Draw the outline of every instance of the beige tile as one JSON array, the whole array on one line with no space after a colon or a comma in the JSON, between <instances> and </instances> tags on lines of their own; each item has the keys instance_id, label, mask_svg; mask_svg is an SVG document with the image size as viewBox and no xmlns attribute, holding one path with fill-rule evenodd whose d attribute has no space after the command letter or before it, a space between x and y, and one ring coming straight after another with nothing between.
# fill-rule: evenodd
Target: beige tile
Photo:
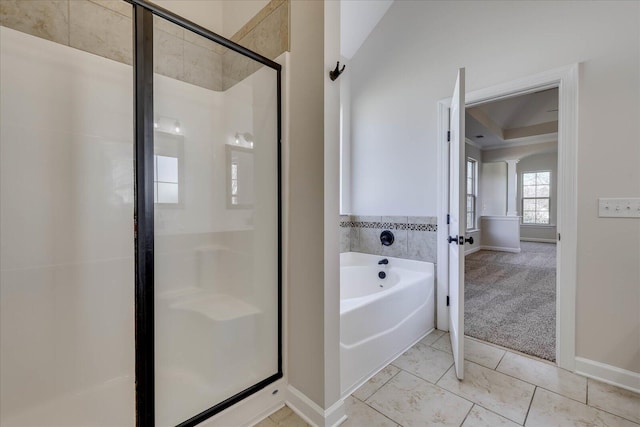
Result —
<instances>
[{"instance_id":1,"label":"beige tile","mask_svg":"<svg viewBox=\"0 0 640 427\"><path fill-rule=\"evenodd\" d=\"M344 427L360 427L364 426L371 427L397 427L396 423L367 405L352 396L348 396L345 400L347 419L341 426Z\"/></svg>"},{"instance_id":2,"label":"beige tile","mask_svg":"<svg viewBox=\"0 0 640 427\"><path fill-rule=\"evenodd\" d=\"M453 361L452 355L430 347L418 343L391 363L396 366L417 376L434 384L452 365Z\"/></svg>"},{"instance_id":3,"label":"beige tile","mask_svg":"<svg viewBox=\"0 0 640 427\"><path fill-rule=\"evenodd\" d=\"M449 333L445 333L441 338L435 341L431 346L439 350L452 354L451 340L450 335Z\"/></svg>"},{"instance_id":4,"label":"beige tile","mask_svg":"<svg viewBox=\"0 0 640 427\"><path fill-rule=\"evenodd\" d=\"M131 19L91 2L85 1L71 1L69 5L70 19L70 46L88 52L123 63L132 64L133 58L132 38L133 34Z\"/></svg>"},{"instance_id":5,"label":"beige tile","mask_svg":"<svg viewBox=\"0 0 640 427\"><path fill-rule=\"evenodd\" d=\"M429 383L406 372L401 372L366 401L369 405L394 421L405 427L433 425L450 426L459 426L471 408L472 403Z\"/></svg>"},{"instance_id":6,"label":"beige tile","mask_svg":"<svg viewBox=\"0 0 640 427\"><path fill-rule=\"evenodd\" d=\"M588 379L588 404L640 424L640 395L620 388L597 381Z\"/></svg>"},{"instance_id":7,"label":"beige tile","mask_svg":"<svg viewBox=\"0 0 640 427\"><path fill-rule=\"evenodd\" d=\"M120 0L88 0L113 11L121 14L127 17L132 18L133 12L133 7L128 3L124 1ZM71 0L76 1L78 0Z\"/></svg>"},{"instance_id":8,"label":"beige tile","mask_svg":"<svg viewBox=\"0 0 640 427\"><path fill-rule=\"evenodd\" d=\"M221 90L222 86L222 67L221 58L218 53L185 41L184 44L184 68L183 77L186 82L212 90Z\"/></svg>"},{"instance_id":9,"label":"beige tile","mask_svg":"<svg viewBox=\"0 0 640 427\"><path fill-rule=\"evenodd\" d=\"M241 39L247 34L251 31L262 21L281 6L284 3L288 3L288 0L271 0L268 4L255 15L241 28L231 37L231 40L236 41Z\"/></svg>"},{"instance_id":10,"label":"beige tile","mask_svg":"<svg viewBox=\"0 0 640 427\"><path fill-rule=\"evenodd\" d=\"M409 259L430 262L436 262L437 250L436 240L437 234L436 232L408 230L408 250L407 254Z\"/></svg>"},{"instance_id":11,"label":"beige tile","mask_svg":"<svg viewBox=\"0 0 640 427\"><path fill-rule=\"evenodd\" d=\"M420 342L420 344L429 345L430 345L436 341L446 333L440 330L434 329L433 331L423 338Z\"/></svg>"},{"instance_id":12,"label":"beige tile","mask_svg":"<svg viewBox=\"0 0 640 427\"><path fill-rule=\"evenodd\" d=\"M515 427L519 425L478 405L474 405L461 427Z\"/></svg>"},{"instance_id":13,"label":"beige tile","mask_svg":"<svg viewBox=\"0 0 640 427\"><path fill-rule=\"evenodd\" d=\"M599 427L636 427L638 425L617 416L616 416L540 388L537 388L535 394L525 425L528 427L571 426L580 427L588 426Z\"/></svg>"},{"instance_id":14,"label":"beige tile","mask_svg":"<svg viewBox=\"0 0 640 427\"><path fill-rule=\"evenodd\" d=\"M382 231L381 229L373 228L359 228L359 235L358 248L360 252L376 255L380 255L382 251L382 246L380 242L380 235Z\"/></svg>"},{"instance_id":15,"label":"beige tile","mask_svg":"<svg viewBox=\"0 0 640 427\"><path fill-rule=\"evenodd\" d=\"M416 216L409 216L406 221L410 224L429 224L430 222L430 218L432 217Z\"/></svg>"},{"instance_id":16,"label":"beige tile","mask_svg":"<svg viewBox=\"0 0 640 427\"><path fill-rule=\"evenodd\" d=\"M259 69L262 65L251 59L231 51L228 51L223 54L223 91L228 89L252 74Z\"/></svg>"},{"instance_id":17,"label":"beige tile","mask_svg":"<svg viewBox=\"0 0 640 427\"><path fill-rule=\"evenodd\" d=\"M353 228L350 228L350 251L353 251L359 247L359 229L355 227L351 227Z\"/></svg>"},{"instance_id":18,"label":"beige tile","mask_svg":"<svg viewBox=\"0 0 640 427\"><path fill-rule=\"evenodd\" d=\"M353 221L362 222L381 222L381 216L359 215L353 215Z\"/></svg>"},{"instance_id":19,"label":"beige tile","mask_svg":"<svg viewBox=\"0 0 640 427\"><path fill-rule=\"evenodd\" d=\"M382 216L381 218L381 222L384 223L391 223L396 224L394 223L406 224L407 222L407 216Z\"/></svg>"},{"instance_id":20,"label":"beige tile","mask_svg":"<svg viewBox=\"0 0 640 427\"><path fill-rule=\"evenodd\" d=\"M0 25L42 38L66 45L69 45L69 9L67 0L53 1L44 1L2 0L0 3Z\"/></svg>"},{"instance_id":21,"label":"beige tile","mask_svg":"<svg viewBox=\"0 0 640 427\"><path fill-rule=\"evenodd\" d=\"M536 360L520 355L509 352L507 352L497 368L498 371L549 390L586 404L587 379L583 377L559 368L551 364Z\"/></svg>"},{"instance_id":22,"label":"beige tile","mask_svg":"<svg viewBox=\"0 0 640 427\"><path fill-rule=\"evenodd\" d=\"M279 427L310 427L310 425L294 412L292 414L278 422L277 425Z\"/></svg>"},{"instance_id":23,"label":"beige tile","mask_svg":"<svg viewBox=\"0 0 640 427\"><path fill-rule=\"evenodd\" d=\"M165 76L177 79L182 80L184 72L184 41L180 38L166 32L158 30L154 32L154 71Z\"/></svg>"},{"instance_id":24,"label":"beige tile","mask_svg":"<svg viewBox=\"0 0 640 427\"><path fill-rule=\"evenodd\" d=\"M237 43L248 48L270 59L274 59L282 53L286 51L288 47L288 4L283 4L275 10L259 23L241 39Z\"/></svg>"},{"instance_id":25,"label":"beige tile","mask_svg":"<svg viewBox=\"0 0 640 427\"><path fill-rule=\"evenodd\" d=\"M220 45L208 39L190 31L185 30L184 35L184 40L188 42L192 43L198 46L220 53L225 49Z\"/></svg>"},{"instance_id":26,"label":"beige tile","mask_svg":"<svg viewBox=\"0 0 640 427\"><path fill-rule=\"evenodd\" d=\"M280 409L269 416L270 419L277 423L281 421L291 415L293 412L289 407L285 406Z\"/></svg>"},{"instance_id":27,"label":"beige tile","mask_svg":"<svg viewBox=\"0 0 640 427\"><path fill-rule=\"evenodd\" d=\"M255 26L243 28L241 36L234 36L233 40L239 44L273 60L289 48L289 2L276 3L272 2L274 7L273 11L264 16L261 20L255 22ZM263 65L230 51L224 51L223 60L223 90L230 88L258 70Z\"/></svg>"},{"instance_id":28,"label":"beige tile","mask_svg":"<svg viewBox=\"0 0 640 427\"><path fill-rule=\"evenodd\" d=\"M394 365L388 365L369 380L354 392L353 396L363 401L369 397L382 386L387 382L401 370Z\"/></svg>"},{"instance_id":29,"label":"beige tile","mask_svg":"<svg viewBox=\"0 0 640 427\"><path fill-rule=\"evenodd\" d=\"M185 30L181 27L167 20L154 15L153 20L154 29L159 30L172 35L181 39L185 38L184 37Z\"/></svg>"},{"instance_id":30,"label":"beige tile","mask_svg":"<svg viewBox=\"0 0 640 427\"><path fill-rule=\"evenodd\" d=\"M394 241L392 245L388 246L381 246L381 255L386 256L402 258L406 258L407 254L407 230L391 230L394 235ZM379 246L381 244L378 242Z\"/></svg>"},{"instance_id":31,"label":"beige tile","mask_svg":"<svg viewBox=\"0 0 640 427\"><path fill-rule=\"evenodd\" d=\"M465 359L476 363L491 369L495 369L500 361L506 353L505 351L496 347L471 339L465 337L464 347Z\"/></svg>"},{"instance_id":32,"label":"beige tile","mask_svg":"<svg viewBox=\"0 0 640 427\"><path fill-rule=\"evenodd\" d=\"M269 418L266 418L253 426L255 427L277 427L277 424Z\"/></svg>"},{"instance_id":33,"label":"beige tile","mask_svg":"<svg viewBox=\"0 0 640 427\"><path fill-rule=\"evenodd\" d=\"M467 399L520 424L524 422L535 387L529 384L471 362L465 362L464 369L464 380L458 380L455 373L455 369L451 368L437 383L441 387Z\"/></svg>"}]
</instances>

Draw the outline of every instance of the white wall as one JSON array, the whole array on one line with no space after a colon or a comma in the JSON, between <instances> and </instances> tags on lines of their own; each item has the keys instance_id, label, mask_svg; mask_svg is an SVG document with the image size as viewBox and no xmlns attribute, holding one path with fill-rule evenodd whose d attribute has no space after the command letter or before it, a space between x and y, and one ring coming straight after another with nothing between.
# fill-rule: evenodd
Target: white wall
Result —
<instances>
[{"instance_id":1,"label":"white wall","mask_svg":"<svg viewBox=\"0 0 640 427\"><path fill-rule=\"evenodd\" d=\"M341 54L347 58L351 58L357 51L373 29L392 4L393 0L359 1L361 0L340 0L340 7L341 18L340 23L340 32L341 36L340 45ZM333 29L330 31L334 32L337 30Z\"/></svg>"},{"instance_id":2,"label":"white wall","mask_svg":"<svg viewBox=\"0 0 640 427\"><path fill-rule=\"evenodd\" d=\"M352 145L353 213L385 215L436 215L436 163L437 101L450 96L458 67L466 67L467 90L472 91L570 64L580 62L578 187L577 330L576 343L578 356L640 373L640 267L640 224L636 221L597 218L597 197L636 196L640 195L640 153L638 120L620 120L620 116L640 117L640 23L640 2L435 2L403 1L394 3L351 62L352 78Z\"/></svg>"},{"instance_id":3,"label":"white wall","mask_svg":"<svg viewBox=\"0 0 640 427\"><path fill-rule=\"evenodd\" d=\"M289 103L288 180L288 196L289 202L287 227L288 239L287 246L288 284L287 298L288 324L288 361L287 372L289 383L318 405L323 406L325 402L324 283L324 73L324 6L322 2L291 2L291 44L290 65L287 71L290 84Z\"/></svg>"},{"instance_id":4,"label":"white wall","mask_svg":"<svg viewBox=\"0 0 640 427\"><path fill-rule=\"evenodd\" d=\"M340 199L339 195L340 183L340 114L341 86L339 82L331 81L328 71L340 53L340 32L336 30L340 23L341 10L339 2L325 1L324 6L324 171L324 338L324 408L332 407L341 397L340 374L340 259L339 230ZM333 417L341 417L345 414L343 408L340 414Z\"/></svg>"},{"instance_id":5,"label":"white wall","mask_svg":"<svg viewBox=\"0 0 640 427\"><path fill-rule=\"evenodd\" d=\"M134 282L133 189L133 70L130 66L0 26L1 57L0 126L1 175L0 184L0 267L0 425L17 413L66 395L78 394L119 378L132 390L134 380L133 291ZM114 418L104 418L98 413L92 415L91 424L134 425L134 403L131 395L123 393L109 400Z\"/></svg>"},{"instance_id":6,"label":"white wall","mask_svg":"<svg viewBox=\"0 0 640 427\"><path fill-rule=\"evenodd\" d=\"M351 71L344 72L339 78L340 92L341 121L340 124L341 128L340 141L341 148L340 157L340 214L350 214L352 197L351 190L352 186L351 179L351 87ZM348 59L341 57L341 64L348 64Z\"/></svg>"},{"instance_id":7,"label":"white wall","mask_svg":"<svg viewBox=\"0 0 640 427\"><path fill-rule=\"evenodd\" d=\"M482 195L482 200L480 212L480 216L489 215L506 215L507 205L507 164L504 162L492 162L481 164L482 176L480 183L480 192Z\"/></svg>"}]
</instances>

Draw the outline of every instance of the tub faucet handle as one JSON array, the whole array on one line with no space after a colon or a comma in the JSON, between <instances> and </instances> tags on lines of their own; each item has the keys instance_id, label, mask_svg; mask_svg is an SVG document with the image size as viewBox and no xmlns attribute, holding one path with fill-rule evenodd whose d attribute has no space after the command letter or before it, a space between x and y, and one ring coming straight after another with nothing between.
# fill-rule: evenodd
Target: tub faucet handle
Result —
<instances>
[{"instance_id":1,"label":"tub faucet handle","mask_svg":"<svg viewBox=\"0 0 640 427\"><path fill-rule=\"evenodd\" d=\"M387 265L389 263L388 259L385 258L381 260L378 263L378 265Z\"/></svg>"}]
</instances>

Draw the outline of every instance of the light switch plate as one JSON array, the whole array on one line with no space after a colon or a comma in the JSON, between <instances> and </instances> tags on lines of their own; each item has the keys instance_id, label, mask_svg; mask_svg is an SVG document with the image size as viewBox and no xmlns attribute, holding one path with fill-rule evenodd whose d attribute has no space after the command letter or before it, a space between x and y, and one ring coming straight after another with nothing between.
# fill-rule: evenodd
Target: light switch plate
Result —
<instances>
[{"instance_id":1,"label":"light switch plate","mask_svg":"<svg viewBox=\"0 0 640 427\"><path fill-rule=\"evenodd\" d=\"M599 198L599 217L633 218L640 218L640 198Z\"/></svg>"}]
</instances>

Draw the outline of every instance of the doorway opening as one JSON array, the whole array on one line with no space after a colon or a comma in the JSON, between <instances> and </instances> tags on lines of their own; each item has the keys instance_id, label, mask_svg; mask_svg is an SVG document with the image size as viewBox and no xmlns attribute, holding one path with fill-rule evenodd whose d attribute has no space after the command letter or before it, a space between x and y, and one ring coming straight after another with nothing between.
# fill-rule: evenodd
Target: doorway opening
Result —
<instances>
[{"instance_id":1,"label":"doorway opening","mask_svg":"<svg viewBox=\"0 0 640 427\"><path fill-rule=\"evenodd\" d=\"M556 313L555 328L555 358L558 366L571 371L575 370L575 299L576 277L577 224L577 126L578 64L549 71L480 90L465 93L463 103L467 109L493 102L556 88L558 95L557 164L562 173L557 175L556 230L557 234L556 253L555 309ZM449 193L449 145L448 138L451 98L438 102L439 117L438 124L438 217L437 270L437 328L445 331L458 326L449 324L449 295L460 298L462 289L450 289L452 284L450 276L450 263L448 235ZM467 191L463 175L457 188L461 191ZM457 262L464 272L465 257L461 256ZM517 190L517 182L513 178L512 184ZM515 201L511 209L518 211ZM473 236L467 233L465 241ZM464 281L456 286L464 287ZM461 324L465 324L462 316Z\"/></svg>"},{"instance_id":2,"label":"doorway opening","mask_svg":"<svg viewBox=\"0 0 640 427\"><path fill-rule=\"evenodd\" d=\"M558 168L558 88L554 87L527 94L489 101L465 110L465 190L466 233L474 237L471 244L465 244L464 304L465 324L465 335L554 362L556 358L556 290L557 190L558 176L561 172Z\"/></svg>"}]
</instances>

